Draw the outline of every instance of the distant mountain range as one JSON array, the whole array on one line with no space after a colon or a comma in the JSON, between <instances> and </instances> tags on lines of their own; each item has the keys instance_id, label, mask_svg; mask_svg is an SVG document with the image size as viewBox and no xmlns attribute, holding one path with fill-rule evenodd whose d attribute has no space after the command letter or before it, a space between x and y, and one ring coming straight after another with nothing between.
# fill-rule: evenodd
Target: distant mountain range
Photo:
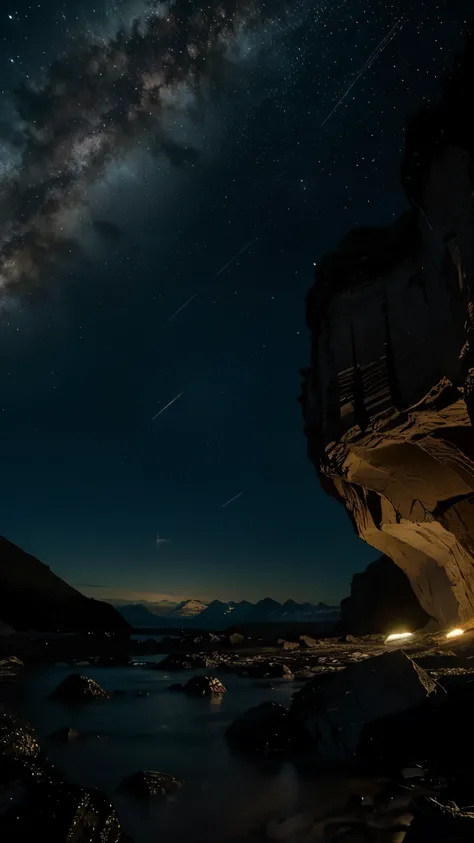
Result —
<instances>
[{"instance_id":1,"label":"distant mountain range","mask_svg":"<svg viewBox=\"0 0 474 843\"><path fill-rule=\"evenodd\" d=\"M299 603L293 600L288 600L282 604L270 598L265 598L254 604L248 601L234 602L213 601L208 604L195 600L184 601L167 610L163 605L154 604L150 607L143 603L136 603L116 606L118 610L129 624L135 628L182 628L187 626L196 629L222 630L240 624L279 623L296 623L300 622L323 623L339 616L339 608L320 603L316 605L307 602Z\"/></svg>"}]
</instances>

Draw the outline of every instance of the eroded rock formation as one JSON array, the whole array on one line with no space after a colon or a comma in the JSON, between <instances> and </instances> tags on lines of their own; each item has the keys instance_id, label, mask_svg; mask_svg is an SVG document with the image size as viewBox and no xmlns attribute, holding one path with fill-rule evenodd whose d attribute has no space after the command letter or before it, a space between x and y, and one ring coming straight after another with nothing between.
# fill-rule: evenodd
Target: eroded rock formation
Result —
<instances>
[{"instance_id":1,"label":"eroded rock formation","mask_svg":"<svg viewBox=\"0 0 474 843\"><path fill-rule=\"evenodd\" d=\"M411 207L391 226L358 229L347 234L337 251L324 257L316 268L315 284L307 298L307 322L312 335L311 367L305 372L302 399L309 453L326 491L344 504L360 537L391 558L406 573L423 609L443 626L474 619L474 369L474 132L468 106L474 81L474 39L471 35L437 103L425 106L409 121L401 180Z\"/></svg>"},{"instance_id":2,"label":"eroded rock formation","mask_svg":"<svg viewBox=\"0 0 474 843\"><path fill-rule=\"evenodd\" d=\"M341 625L343 632L358 636L418 630L428 626L432 620L421 606L405 573L386 556L382 556L368 565L364 572L353 574L350 596L341 601Z\"/></svg>"}]
</instances>

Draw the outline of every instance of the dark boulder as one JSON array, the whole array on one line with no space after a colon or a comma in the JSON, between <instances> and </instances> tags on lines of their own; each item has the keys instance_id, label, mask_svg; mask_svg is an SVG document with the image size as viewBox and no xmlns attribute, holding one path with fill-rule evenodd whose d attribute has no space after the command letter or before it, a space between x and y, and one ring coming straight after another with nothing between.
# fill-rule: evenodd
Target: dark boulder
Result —
<instances>
[{"instance_id":1,"label":"dark boulder","mask_svg":"<svg viewBox=\"0 0 474 843\"><path fill-rule=\"evenodd\" d=\"M37 739L31 727L17 718L2 715L0 721L0 790L2 797L0 804L0 839L6 843L30 843L37 840L44 840L52 843L125 843L116 812L106 798L97 791L83 789L65 782L54 767L41 758Z\"/></svg>"},{"instance_id":2,"label":"dark boulder","mask_svg":"<svg viewBox=\"0 0 474 843\"><path fill-rule=\"evenodd\" d=\"M407 710L402 710L366 723L362 729L358 752L359 759L381 768L388 764L401 766L414 762L430 768L447 770L453 773L462 769L461 779L469 783L471 778L467 773L470 768L469 760L474 753L474 735L471 728L474 705L474 683L468 680L448 693L437 694L434 699L428 698L419 705ZM452 796L459 802L459 792L455 791ZM469 786L474 794L474 779Z\"/></svg>"},{"instance_id":3,"label":"dark boulder","mask_svg":"<svg viewBox=\"0 0 474 843\"><path fill-rule=\"evenodd\" d=\"M290 717L287 709L282 705L272 702L265 702L251 709L232 723L226 734L226 740L230 748L245 755L280 756L288 756L304 746L304 734L300 726Z\"/></svg>"},{"instance_id":4,"label":"dark boulder","mask_svg":"<svg viewBox=\"0 0 474 843\"><path fill-rule=\"evenodd\" d=\"M413 590L407 575L389 557L382 555L379 559L369 564L365 571L353 575L351 585L351 595L341 601L341 626L343 630L356 636L376 634L388 634L399 629L404 630L415 631L426 626L431 619L421 606Z\"/></svg>"},{"instance_id":5,"label":"dark boulder","mask_svg":"<svg viewBox=\"0 0 474 843\"><path fill-rule=\"evenodd\" d=\"M309 741L322 759L338 761L354 760L364 739L364 732L373 722L399 715L420 706L442 703L446 695L442 688L433 680L402 651L400 650L351 664L345 669L323 677L316 677L295 696L291 708L292 715L310 736Z\"/></svg>"},{"instance_id":6,"label":"dark boulder","mask_svg":"<svg viewBox=\"0 0 474 843\"><path fill-rule=\"evenodd\" d=\"M109 695L94 681L88 677L77 674L69 674L50 695L51 700L70 704L86 702L91 700L108 699Z\"/></svg>"},{"instance_id":7,"label":"dark boulder","mask_svg":"<svg viewBox=\"0 0 474 843\"><path fill-rule=\"evenodd\" d=\"M194 676L184 685L183 689L184 693L190 696L220 696L226 693L226 688L217 678L209 676Z\"/></svg>"},{"instance_id":8,"label":"dark boulder","mask_svg":"<svg viewBox=\"0 0 474 843\"><path fill-rule=\"evenodd\" d=\"M126 795L139 799L145 799L155 797L160 797L165 798L171 795L184 784L182 781L170 775L154 771L139 771L127 777L117 788L117 792Z\"/></svg>"}]
</instances>

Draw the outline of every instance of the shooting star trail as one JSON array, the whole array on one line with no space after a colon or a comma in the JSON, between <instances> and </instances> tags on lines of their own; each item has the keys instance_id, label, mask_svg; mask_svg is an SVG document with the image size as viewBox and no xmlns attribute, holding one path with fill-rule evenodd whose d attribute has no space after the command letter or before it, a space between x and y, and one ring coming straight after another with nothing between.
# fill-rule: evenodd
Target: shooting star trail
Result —
<instances>
[{"instance_id":1,"label":"shooting star trail","mask_svg":"<svg viewBox=\"0 0 474 843\"><path fill-rule=\"evenodd\" d=\"M178 400L184 393L185 392L182 392L175 397L152 418L152 421L159 417L162 413Z\"/></svg>"},{"instance_id":2,"label":"shooting star trail","mask_svg":"<svg viewBox=\"0 0 474 843\"><path fill-rule=\"evenodd\" d=\"M401 29L403 25L404 19L400 18L392 27L388 34L384 37L367 60L345 92L326 117L322 122L321 126L325 125L344 101L360 79L372 66L395 36L397 29Z\"/></svg>"},{"instance_id":3,"label":"shooting star trail","mask_svg":"<svg viewBox=\"0 0 474 843\"><path fill-rule=\"evenodd\" d=\"M227 507L228 505L242 496L244 492L242 491L236 495L223 504L222 507L223 508Z\"/></svg>"},{"instance_id":4,"label":"shooting star trail","mask_svg":"<svg viewBox=\"0 0 474 843\"><path fill-rule=\"evenodd\" d=\"M198 295L197 291L182 305L173 313L167 321L169 322L173 321L175 317L191 303Z\"/></svg>"},{"instance_id":5,"label":"shooting star trail","mask_svg":"<svg viewBox=\"0 0 474 843\"><path fill-rule=\"evenodd\" d=\"M213 277L212 280L214 280L222 274L240 255L248 249L250 245L254 242L256 238L253 238L232 257Z\"/></svg>"}]
</instances>

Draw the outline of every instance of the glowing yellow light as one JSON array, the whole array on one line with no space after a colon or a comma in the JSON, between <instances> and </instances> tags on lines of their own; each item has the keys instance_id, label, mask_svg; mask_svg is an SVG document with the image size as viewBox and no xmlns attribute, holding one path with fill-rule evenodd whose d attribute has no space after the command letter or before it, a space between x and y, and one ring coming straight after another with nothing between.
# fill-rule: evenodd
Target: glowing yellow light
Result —
<instances>
[{"instance_id":1,"label":"glowing yellow light","mask_svg":"<svg viewBox=\"0 0 474 843\"><path fill-rule=\"evenodd\" d=\"M409 632L403 632L401 633L395 633L390 635L386 638L385 643L389 643L400 640L406 639L412 637L413 633Z\"/></svg>"},{"instance_id":2,"label":"glowing yellow light","mask_svg":"<svg viewBox=\"0 0 474 843\"><path fill-rule=\"evenodd\" d=\"M455 628L446 634L446 638L454 638L460 636L464 634L464 630L463 630L459 628Z\"/></svg>"}]
</instances>

